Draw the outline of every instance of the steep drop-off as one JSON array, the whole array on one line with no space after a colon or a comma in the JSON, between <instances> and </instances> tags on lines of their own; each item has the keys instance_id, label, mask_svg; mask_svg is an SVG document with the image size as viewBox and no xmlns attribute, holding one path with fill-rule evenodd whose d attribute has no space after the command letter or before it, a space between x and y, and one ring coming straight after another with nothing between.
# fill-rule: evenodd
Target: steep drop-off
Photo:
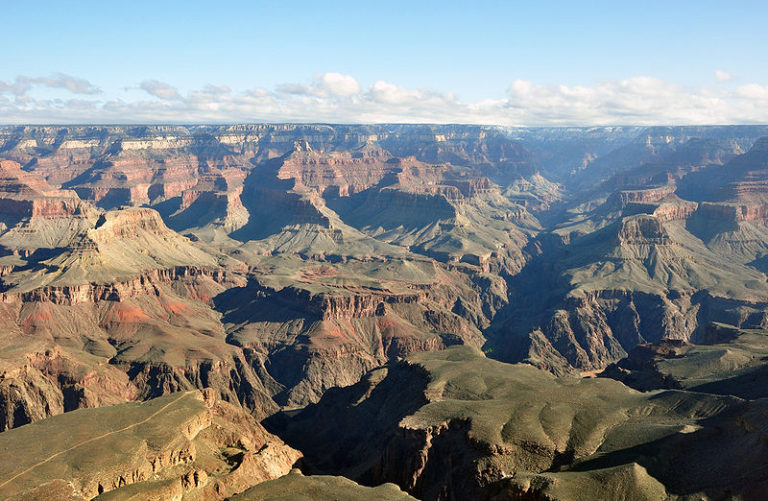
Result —
<instances>
[{"instance_id":1,"label":"steep drop-off","mask_svg":"<svg viewBox=\"0 0 768 501\"><path fill-rule=\"evenodd\" d=\"M351 387L327 392L320 402L293 416L281 415L268 419L268 426L304 452L303 469L310 473L342 474L364 484L395 483L420 499L600 499L617 497L625 499L687 499L689 495L716 499L731 496L754 500L767 486L768 452L762 444L765 436L762 423L768 410L762 399L749 402L733 396L671 390L640 393L609 379L558 377L526 365L510 365L486 359L480 352L467 347L455 347L444 351L416 354L402 362L372 371L359 383ZM304 432L310 425L317 433Z\"/></svg>"}]
</instances>

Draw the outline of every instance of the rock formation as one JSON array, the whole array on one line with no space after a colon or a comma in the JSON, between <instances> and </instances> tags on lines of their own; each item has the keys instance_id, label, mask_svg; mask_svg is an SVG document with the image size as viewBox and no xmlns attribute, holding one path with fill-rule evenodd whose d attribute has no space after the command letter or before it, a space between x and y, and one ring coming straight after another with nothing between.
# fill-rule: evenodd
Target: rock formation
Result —
<instances>
[{"instance_id":1,"label":"rock formation","mask_svg":"<svg viewBox=\"0 0 768 501\"><path fill-rule=\"evenodd\" d=\"M0 127L0 430L11 432L78 410L93 412L113 405L128 406L193 390L208 392L248 419L288 419L279 410L305 408L296 423L342 399L349 436L340 443L357 459L322 456L334 450L323 433L304 444L290 423L283 429L307 453L304 472L342 474L365 485L359 487L340 479L292 477L253 495L266 496L284 489L339 489L353 493L389 481L420 497L445 500L451 496L567 498L582 488L601 497L628 490L650 498L710 492L691 465L691 493L666 476L662 466L676 461L672 448L688 444L685 429L708 444L711 422L736 436L724 411L749 424L759 418L758 383L737 392L736 384L762 375L756 334L768 326L768 142L766 126L530 129L477 126L257 124L225 126L28 126ZM507 396L482 376L469 376L439 389L432 366L452 366L441 357L457 357L470 366L483 367L530 401L522 387L527 377L543 394L539 417L546 431L514 427L530 420L526 409L500 423L474 417L474 407L492 416ZM629 446L621 427L596 396L601 390L627 417L657 409L667 422L649 420L648 440ZM155 490L193 498L194 472L126 485L109 495L140 498ZM650 399L615 382L568 379L603 372L641 390L668 391ZM684 360L700 360L730 383L707 379ZM218 494L240 492L251 486L230 475ZM726 348L710 337L725 328L739 332ZM758 414L750 414L731 399L754 399ZM598 428L609 435L602 451L592 448ZM511 369L481 357L477 349L502 362L526 362ZM709 399L690 395L694 387L711 389ZM91 496L93 484L76 484L84 496ZM658 445L661 463L645 460ZM501 439L488 431L508 425ZM585 419L597 427L577 433ZM49 487L73 494L68 483ZM762 485L748 478L744 492ZM379 495L401 495L386 486ZM702 414L682 412L689 404ZM759 450L748 461L762 462ZM442 355L417 355L449 349Z\"/></svg>"},{"instance_id":2,"label":"rock formation","mask_svg":"<svg viewBox=\"0 0 768 501\"><path fill-rule=\"evenodd\" d=\"M217 400L212 392L182 392L141 403L130 403L93 409L78 410L0 434L0 451L24 450L24 455L0 454L0 494L5 499L33 499L42 495L49 499L131 499L224 499L257 483L276 478L287 473L301 455L264 430L254 419L236 406Z\"/></svg>"},{"instance_id":3,"label":"rock formation","mask_svg":"<svg viewBox=\"0 0 768 501\"><path fill-rule=\"evenodd\" d=\"M751 500L768 486L764 466L768 461L761 422L768 410L761 400L746 402L725 392L719 395L673 390L639 393L615 381L599 378L558 378L530 366L505 364L488 359L470 347L455 347L444 351L415 354L402 362L374 370L355 386L327 392L320 402L293 416L279 415L268 420L269 426L305 454L301 465L306 473L340 474L364 484L394 483L420 499L595 499L618 496L633 499L680 499L690 496L739 496ZM303 432L311 423L318 432L310 434ZM715 377L726 381L728 376L724 371ZM723 473L712 477L713 469ZM366 422L365 428L352 424Z\"/></svg>"},{"instance_id":4,"label":"rock formation","mask_svg":"<svg viewBox=\"0 0 768 501\"><path fill-rule=\"evenodd\" d=\"M332 499L340 501L354 501L366 499L375 499L385 501L403 501L416 499L403 492L396 486L392 484L386 484L372 488L361 486L343 477L325 476L321 475L313 476L303 476L300 471L294 470L290 474L275 480L262 483L230 499L237 501L275 501L283 499L294 499L319 500Z\"/></svg>"}]
</instances>

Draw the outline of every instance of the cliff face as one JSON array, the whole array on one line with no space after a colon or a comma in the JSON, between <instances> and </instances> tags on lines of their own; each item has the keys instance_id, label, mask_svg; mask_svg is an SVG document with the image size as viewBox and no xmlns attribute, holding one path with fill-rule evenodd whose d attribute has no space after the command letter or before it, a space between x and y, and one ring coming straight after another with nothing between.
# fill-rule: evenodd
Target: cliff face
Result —
<instances>
[{"instance_id":1,"label":"cliff face","mask_svg":"<svg viewBox=\"0 0 768 501\"><path fill-rule=\"evenodd\" d=\"M248 359L241 350L226 343L226 335L216 315L205 303L232 282L221 272L183 268L150 273L130 281L101 286L90 284L80 286L46 287L23 293L3 293L3 305L8 312L3 321L11 330L1 344L4 356L0 378L1 428L9 428L82 407L95 407L197 388L213 388L222 398L242 405L259 417L272 412L277 408L271 398L274 383L263 370L262 360ZM23 342L23 350L15 348Z\"/></svg>"},{"instance_id":2,"label":"cliff face","mask_svg":"<svg viewBox=\"0 0 768 501\"><path fill-rule=\"evenodd\" d=\"M230 333L229 341L254 354L259 353L269 361L270 374L285 387L275 398L282 405L301 405L315 401L330 387L352 385L364 372L389 360L418 351L440 349L453 344L468 344L479 346L484 341L478 327L489 323L492 312L505 302L503 281L483 292L482 284L462 279L445 270L425 266L421 283L410 283L394 276L387 278L379 276L376 288L349 284L347 276L365 282L380 265L371 263L354 267L345 272L343 267L308 268L301 272L299 283L281 288L253 277L248 285L220 299L225 312L224 321ZM390 264L393 270L407 271Z\"/></svg>"},{"instance_id":3,"label":"cliff face","mask_svg":"<svg viewBox=\"0 0 768 501\"><path fill-rule=\"evenodd\" d=\"M330 387L351 385L365 372L398 357L460 344L482 347L503 360L526 361L556 373L600 369L622 357L638 344L666 339L697 340L708 321L726 321L745 328L765 324L767 240L764 182L766 149L758 128L681 128L566 130L518 130L468 126L339 126L271 125L164 127L24 127L0 129L0 293L0 315L9 333L1 344L3 426L9 427L69 410L205 387L263 417L281 406L315 403Z\"/></svg>"},{"instance_id":4,"label":"cliff face","mask_svg":"<svg viewBox=\"0 0 768 501\"><path fill-rule=\"evenodd\" d=\"M225 343L225 333L209 304L214 296L244 280L238 266L222 268L215 257L193 246L189 240L168 229L157 212L146 207L102 213L70 192L67 199L15 165L3 165L7 176L19 181L11 194L8 182L0 193L2 216L11 225L0 236L5 252L0 294L6 335L0 344L0 428L6 429L79 408L113 404L187 389L213 387L223 398L244 404L258 416L271 412L276 408L263 381L239 350Z\"/></svg>"},{"instance_id":5,"label":"cliff face","mask_svg":"<svg viewBox=\"0 0 768 501\"><path fill-rule=\"evenodd\" d=\"M676 188L674 185L668 185L642 190L624 190L616 192L612 195L616 204L623 208L624 207L631 203L650 203L657 202L674 193Z\"/></svg>"},{"instance_id":6,"label":"cliff face","mask_svg":"<svg viewBox=\"0 0 768 501\"><path fill-rule=\"evenodd\" d=\"M253 420L264 418L305 454L304 472L342 474L365 485L297 476L283 481L297 489L339 489L385 496L397 491L364 487L390 481L422 499L611 497L614 492L642 492L664 497L723 494L733 482L706 484L707 473L677 451L690 449L733 479L740 467L737 441L750 464L764 464L756 425L762 418L760 385L762 350L756 331L768 325L767 145L764 127L704 128L519 129L467 126L344 126L279 124L230 126L52 127L0 127L0 431L12 434L100 411L116 421L192 390L205 391L169 415L167 435L136 422L136 436L120 437L122 456L87 473L27 483L25 471L1 485L30 497L81 496L127 497L224 498L286 471L298 457L292 449L277 447ZM643 388L677 390L644 395L615 382L573 379L576 372L606 369L606 374ZM742 341L712 343L712 322L728 323ZM65 451L39 467L88 469ZM765 487L758 474L742 475L744 497ZM484 358L477 348L498 359L529 364L514 367ZM700 367L715 368L721 381L701 373ZM305 409L280 415L280 407Z\"/></svg>"},{"instance_id":7,"label":"cliff face","mask_svg":"<svg viewBox=\"0 0 768 501\"><path fill-rule=\"evenodd\" d=\"M87 210L87 206L76 198L24 200L16 200L8 198L2 198L0 201L0 210L4 215L17 218L24 218L39 217L43 218L56 217L77 217Z\"/></svg>"},{"instance_id":8,"label":"cliff face","mask_svg":"<svg viewBox=\"0 0 768 501\"><path fill-rule=\"evenodd\" d=\"M651 494L661 499L670 495L694 495L705 491L710 495L739 492L748 497L766 485L765 473L756 469L746 478L728 464L744 454L743 443L729 443L737 436L750 443L758 442L762 433L756 429L746 432L732 420L735 415L752 423L765 412L764 405L754 410L736 397L681 391L638 393L615 381L595 378L557 378L529 366L504 364L489 360L466 346L440 352L415 354L405 361L372 371L356 385L325 394L319 403L296 414L272 416L266 423L289 443L304 450L303 469L306 473L342 474L364 484L375 485L384 481L393 482L420 499L547 499L602 498L616 491L627 497ZM765 461L765 450L749 452L749 461L756 465ZM713 480L706 472L714 463L726 473ZM694 459L679 447L695 445L698 456ZM318 432L311 434L303 432L310 424Z\"/></svg>"},{"instance_id":9,"label":"cliff face","mask_svg":"<svg viewBox=\"0 0 768 501\"><path fill-rule=\"evenodd\" d=\"M765 317L761 312L768 297L763 274L750 263L764 252L762 222L747 221L737 205L705 202L693 203L665 196L657 202L629 203L615 221L598 230L555 245L532 260L528 268L512 279L511 291L534 291L529 297L522 293L510 299L510 305L486 333L500 358L513 361L524 360L557 373L576 368L589 371L602 368L622 357L637 344L667 339L696 340L709 322L721 321L748 328L765 326ZM542 292L532 288L541 280L554 285Z\"/></svg>"},{"instance_id":10,"label":"cliff face","mask_svg":"<svg viewBox=\"0 0 768 501\"><path fill-rule=\"evenodd\" d=\"M375 185L388 175L392 175L399 170L399 164L393 156L380 148L367 145L351 152L333 152L325 153L313 151L307 141L297 142L296 151L283 162L277 173L278 179L290 179L294 181L294 190L314 190L321 194L331 189L339 196L347 196L369 188Z\"/></svg>"},{"instance_id":11,"label":"cliff face","mask_svg":"<svg viewBox=\"0 0 768 501\"><path fill-rule=\"evenodd\" d=\"M1 236L9 248L1 282L0 303L5 309L5 322L13 334L7 337L0 384L2 428L12 428L71 410L148 398L191 389L212 388L220 397L244 407L258 417L275 412L278 403L294 405L316 401L328 388L354 383L362 373L391 359L417 351L440 349L455 343L482 344L479 326L488 324L493 313L505 301L502 279L480 278L481 270L445 268L427 259L401 259L382 281L380 269L387 260L372 253L363 260L337 266L347 278L340 284L312 272L302 273L301 284L262 285L245 275L251 265L225 256L178 234L164 223L177 227L195 218L215 214L214 228L225 228L241 210L249 220L262 209L286 218L285 223L319 227L330 235L334 248L351 237L376 241L344 226L325 206L314 180L317 165L305 160L294 141L294 152L247 176L229 166L197 178L193 188L181 187L179 209L137 207L103 211L73 195L62 204L70 212L52 211L60 194L29 174L24 182L39 189L32 195L1 200L38 205L42 210L19 213L11 204L5 212L15 225ZM117 162L96 165L87 179L128 185L103 187L108 190L133 189L156 178L149 167ZM362 165L354 155L319 155L320 164L340 167L339 176L355 177L385 156L381 151L364 155ZM282 177L299 158L304 171L301 190L285 190ZM450 187L474 198L488 192L488 181L472 181ZM253 237L253 232L283 231L281 226L248 221L241 234ZM244 247L231 254L253 263L265 259ZM15 164L6 169L20 179L27 175ZM416 284L397 276L397 269L417 277ZM368 277L361 285L354 269L362 266ZM170 147L170 142L143 145L145 149ZM452 211L450 203L443 195L431 195ZM12 346L25 338L23 351L15 352ZM302 257L300 268L312 268L312 261ZM120 152L137 150L123 141ZM297 264L287 259L284 274ZM271 310L285 312L273 317L264 313ZM343 247L335 254L345 260ZM318 249L311 239L306 248ZM446 168L422 167L437 172Z\"/></svg>"},{"instance_id":12,"label":"cliff face","mask_svg":"<svg viewBox=\"0 0 768 501\"><path fill-rule=\"evenodd\" d=\"M21 169L21 165L12 161L0 160L0 214L7 219L69 217L77 217L88 211L87 204L82 203L73 191L57 189L50 185L42 178Z\"/></svg>"}]
</instances>

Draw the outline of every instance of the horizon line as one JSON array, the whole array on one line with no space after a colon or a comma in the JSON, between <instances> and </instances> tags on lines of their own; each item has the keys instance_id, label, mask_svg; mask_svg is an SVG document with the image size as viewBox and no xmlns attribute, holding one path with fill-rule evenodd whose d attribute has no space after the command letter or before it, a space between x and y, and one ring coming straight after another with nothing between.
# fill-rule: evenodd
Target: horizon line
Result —
<instances>
[{"instance_id":1,"label":"horizon line","mask_svg":"<svg viewBox=\"0 0 768 501\"><path fill-rule=\"evenodd\" d=\"M618 128L662 128L666 127L679 128L749 127L768 127L768 122L750 123L737 123L719 124L715 123L703 124L692 124L674 123L649 125L645 124L572 125L504 125L489 123L455 122L446 123L432 122L333 122L275 121L207 122L199 122L56 122L0 123L0 129L19 127L67 127L90 126L112 127L131 126L174 126L178 127L197 126L211 126L215 127L230 126L275 126L284 125L307 126L337 126L354 127L377 126L393 126L416 127L422 126L439 127L483 127L505 129L595 129Z\"/></svg>"}]
</instances>

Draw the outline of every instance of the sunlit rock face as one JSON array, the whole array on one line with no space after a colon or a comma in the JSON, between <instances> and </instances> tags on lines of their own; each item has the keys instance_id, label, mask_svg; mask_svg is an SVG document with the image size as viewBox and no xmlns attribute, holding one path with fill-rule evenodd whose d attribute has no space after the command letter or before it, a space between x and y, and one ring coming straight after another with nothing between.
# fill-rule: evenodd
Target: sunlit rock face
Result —
<instances>
[{"instance_id":1,"label":"sunlit rock face","mask_svg":"<svg viewBox=\"0 0 768 501\"><path fill-rule=\"evenodd\" d=\"M672 356L704 356L689 348L709 339L714 324L749 332L768 328L768 218L767 127L707 127L523 129L476 126L370 125L351 126L267 124L228 126L139 126L7 127L0 130L0 430L12 430L80 409L92 411L200 391L228 405L234 419L252 431L266 417L305 454L304 473L344 474L362 485L296 475L284 481L298 489L337 487L354 493L388 481L419 498L516 496L569 498L571 477L601 495L598 484L676 495L684 492L644 459L560 475L560 468L614 446L523 427L518 437L510 417L486 425L507 430L502 438L485 435L467 409L432 416L417 409L474 394L495 399L494 382L470 375L454 387L436 387L426 375L445 355L466 361L460 371L487 365L505 379L508 363L553 391L552 403L569 396L567 379L602 371L639 388L686 389L679 374L667 371ZM352 443L373 430L392 441L359 452L357 468L319 455L331 446L306 442L280 411L344 398L392 421L357 431L348 419ZM202 466L149 486L139 466L100 482L104 491L130 493L156 487L176 499L215 488L218 496L229 496L252 487L235 475L226 481ZM682 429L693 430L721 404L695 401L708 411L682 417L671 403L662 414ZM256 453L219 452L230 467L241 459L241 473L267 468ZM649 404L616 390L624 414L647 412ZM195 454L186 446L172 449L173 472ZM98 484L85 479L74 487L80 496L98 495ZM411 384L403 401L381 395ZM567 405L591 409L587 393ZM724 366L748 368L739 355ZM574 410L541 414L551 421ZM390 485L380 495L406 496ZM287 458L270 472L288 472ZM616 382L599 382L609 390L623 388ZM592 417L575 412L574 423ZM451 492L434 487L451 481Z\"/></svg>"}]
</instances>

